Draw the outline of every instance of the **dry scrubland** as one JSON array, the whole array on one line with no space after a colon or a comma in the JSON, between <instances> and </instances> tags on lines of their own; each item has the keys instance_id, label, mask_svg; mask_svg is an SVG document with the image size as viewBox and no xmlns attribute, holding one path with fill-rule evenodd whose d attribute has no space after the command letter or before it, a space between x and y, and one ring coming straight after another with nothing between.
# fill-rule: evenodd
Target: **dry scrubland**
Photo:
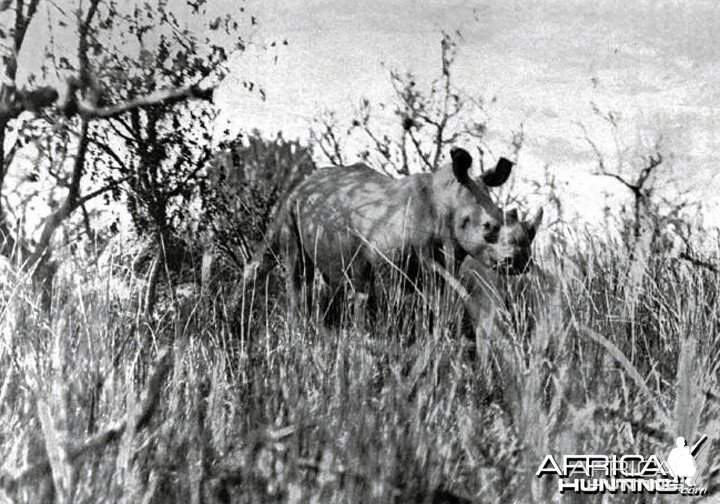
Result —
<instances>
[{"instance_id":1,"label":"dry scrubland","mask_svg":"<svg viewBox=\"0 0 720 504\"><path fill-rule=\"evenodd\" d=\"M654 255L640 284L627 281L631 263L622 245L588 235L571 248L556 240L552 250L536 251L545 275L533 273L499 288L507 306L498 308L496 326L482 338L475 358L455 331L461 303L454 290L409 297L397 292L371 332L349 311L342 330L321 329L315 312L300 320L285 320L285 300L275 275L262 284L249 285L243 297L226 273L203 293L184 285L165 289L151 321L136 306L143 282L115 267L69 258L58 273L49 317L34 294L26 271L3 270L0 361L0 454L5 502L33 502L100 502L549 502L557 497L554 481L534 478L537 465L547 453L637 453L666 455L678 434L693 440L706 433L711 439L697 461L710 503L720 494L720 410L718 382L720 359L718 276L708 268ZM672 498L624 496L615 502L670 502ZM582 498L582 502L602 502L598 496Z\"/></svg>"},{"instance_id":2,"label":"dry scrubland","mask_svg":"<svg viewBox=\"0 0 720 504\"><path fill-rule=\"evenodd\" d=\"M313 170L318 155L339 166L357 158L391 175L437 171L453 145L486 146L490 131L507 131L501 154L517 160L526 133L491 124L494 101L457 88L454 67L460 33L441 35L435 78L428 82L400 69L387 69L393 95L386 103L363 99L352 115L319 113L309 144L220 130L222 111L231 111L242 128L249 126L248 109L222 95L265 94L244 59L236 59L251 41L274 23L283 34L267 38L269 48L288 44L286 27L271 16L264 21L230 1L222 13L200 0L173 3L89 1L65 12L53 2L0 1L3 76L0 82L0 422L0 502L56 503L421 503L545 503L557 498L554 481L533 476L548 453L668 453L676 437L710 436L698 460L707 503L720 501L718 238L691 236L680 216L700 214L690 197L666 199L654 189L670 180L672 145L644 141L631 118L627 135L620 114L592 105L593 114L607 126L617 152L584 131L596 174L615 179L626 197L623 207L610 208L627 243L547 224L538 241L553 246L535 253L541 269L503 284L475 342L458 335L463 303L456 290L431 288L416 296L390 281L386 306L371 325L362 314L348 307L339 329L322 328L319 305L289 319L280 272L244 286L240 272L261 240L273 209L297 180ZM536 103L565 103L551 119L577 117L567 92L534 100L588 71L582 47L566 43L566 64L553 83L552 68L523 64L508 28L522 12L514 5L512 23L480 13L513 49L497 48L499 67L477 67L504 89L503 78L528 82L534 93L519 93L533 103L516 109L545 121ZM633 48L610 75L600 69L592 93L637 80L647 97L645 71ZM670 227L707 255L688 261L659 251ZM531 191L564 221L555 174L547 165L546 180L530 184ZM219 252L217 274L201 286L200 241ZM112 207L131 219L140 239L116 238ZM89 252L88 240L125 242L135 253ZM513 184L497 195L499 206L529 208ZM593 16L587 17L604 50L619 51ZM680 96L662 94L664 107L686 101L695 88L682 89ZM622 496L612 501L663 502L653 496ZM306 54L317 60L322 41L302 36L314 46ZM658 32L642 8L643 26L653 32L652 48ZM533 31L557 45L557 36L546 38L531 10ZM142 240L165 246L164 252L139 246ZM544 45L522 35L535 54ZM482 47L491 42L480 25ZM653 48L653 61L669 62ZM635 40L632 29L613 26ZM354 32L366 22L352 18ZM332 79L331 89L348 91ZM287 111L299 111L293 97Z\"/></svg>"}]
</instances>

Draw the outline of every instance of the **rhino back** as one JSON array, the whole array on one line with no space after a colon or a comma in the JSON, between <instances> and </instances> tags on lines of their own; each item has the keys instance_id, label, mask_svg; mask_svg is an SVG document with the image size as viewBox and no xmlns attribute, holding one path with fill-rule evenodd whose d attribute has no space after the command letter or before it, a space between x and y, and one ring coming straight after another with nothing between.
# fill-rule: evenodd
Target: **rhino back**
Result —
<instances>
[{"instance_id":1,"label":"rhino back","mask_svg":"<svg viewBox=\"0 0 720 504\"><path fill-rule=\"evenodd\" d=\"M364 165L355 165L347 168L328 168L317 171L298 186L288 202L289 209L296 218L305 251L324 269L333 268L342 264L346 266L352 261L375 261L385 255L390 256L409 246L423 246L432 241L437 231L437 214L432 196L432 175L423 174L394 179L375 171Z\"/></svg>"}]
</instances>

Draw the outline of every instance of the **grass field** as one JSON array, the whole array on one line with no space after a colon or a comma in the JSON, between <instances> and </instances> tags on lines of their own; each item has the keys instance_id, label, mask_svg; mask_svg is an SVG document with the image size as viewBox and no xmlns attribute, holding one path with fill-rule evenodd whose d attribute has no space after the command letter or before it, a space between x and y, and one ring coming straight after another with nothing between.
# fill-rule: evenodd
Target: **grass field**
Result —
<instances>
[{"instance_id":1,"label":"grass field","mask_svg":"<svg viewBox=\"0 0 720 504\"><path fill-rule=\"evenodd\" d=\"M664 459L679 434L693 441L705 433L710 439L698 457L698 485L708 489L702 502L718 502L720 491L720 335L719 275L706 268L656 254L639 277L621 245L588 237L580 245L537 251L541 271L499 285L492 324L485 319L475 353L457 331L462 304L455 290L427 290L425 297L400 295L384 306L373 330L349 310L341 330L322 328L317 313L287 321L283 294L272 282L248 286L243 297L229 279L200 288L166 290L151 319L144 317L138 301L141 282L84 261L68 259L57 274L51 312L42 309L26 272L8 266L2 273L0 368L0 446L2 502L62 502L223 503L560 502L556 479L534 477L540 463L547 454L656 454ZM562 497L562 502L675 502L676 496L639 495Z\"/></svg>"}]
</instances>

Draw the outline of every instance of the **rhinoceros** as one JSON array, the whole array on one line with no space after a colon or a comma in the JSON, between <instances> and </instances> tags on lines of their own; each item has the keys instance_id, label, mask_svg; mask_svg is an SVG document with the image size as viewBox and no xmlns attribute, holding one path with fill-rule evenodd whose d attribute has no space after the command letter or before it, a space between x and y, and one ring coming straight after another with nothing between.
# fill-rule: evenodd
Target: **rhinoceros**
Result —
<instances>
[{"instance_id":1,"label":"rhinoceros","mask_svg":"<svg viewBox=\"0 0 720 504\"><path fill-rule=\"evenodd\" d=\"M513 163L501 157L494 169L486 171L477 179L470 178L471 156L465 149L453 148L450 153L452 162L435 173L420 173L396 179L383 174L364 164L320 169L306 178L291 191L277 213L278 217L268 233L266 244L247 268L246 275L259 266L265 251L271 245L284 257L291 303L297 305L299 291L310 285L317 270L336 295L349 283L353 292L372 296L376 273L381 266L392 265L411 281L417 277L421 261L432 261L452 271L457 271L464 258L469 255L488 267L512 274L522 272L530 259L529 242L505 239L518 227L514 220L512 229L505 226L505 216L490 196L489 188L502 185L509 177ZM534 236L540 218L524 223L523 236Z\"/></svg>"}]
</instances>

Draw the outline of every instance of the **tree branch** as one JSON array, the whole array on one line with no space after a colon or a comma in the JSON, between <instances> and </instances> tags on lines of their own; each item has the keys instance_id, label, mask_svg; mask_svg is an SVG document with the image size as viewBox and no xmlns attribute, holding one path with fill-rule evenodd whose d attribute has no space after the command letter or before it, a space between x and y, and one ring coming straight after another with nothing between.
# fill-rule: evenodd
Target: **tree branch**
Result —
<instances>
[{"instance_id":1,"label":"tree branch","mask_svg":"<svg viewBox=\"0 0 720 504\"><path fill-rule=\"evenodd\" d=\"M202 88L198 85L193 85L177 88L163 89L133 100L104 107L99 107L90 100L76 96L78 93L77 84L73 85L72 78L69 82L69 95L66 103L57 104L70 116L77 114L86 120L105 119L113 118L137 109L144 109L155 106L175 104L189 99L212 100L214 91L217 86ZM4 127L10 120L16 118L25 111L36 113L57 103L60 95L55 87L45 86L32 90L18 90L11 86L3 85L0 91L0 127Z\"/></svg>"},{"instance_id":2,"label":"tree branch","mask_svg":"<svg viewBox=\"0 0 720 504\"><path fill-rule=\"evenodd\" d=\"M408 134L413 144L418 155L425 165L431 170L432 172L434 168L432 163L424 152L423 152L419 141L414 134L411 129L408 129Z\"/></svg>"},{"instance_id":3,"label":"tree branch","mask_svg":"<svg viewBox=\"0 0 720 504\"><path fill-rule=\"evenodd\" d=\"M205 88L201 88L197 85L192 85L179 88L163 89L142 97L127 102L105 107L98 107L84 100L78 100L77 105L79 115L87 119L106 119L113 118L131 111L139 109L144 109L160 105L166 106L181 102L189 99L212 100L214 91L216 86Z\"/></svg>"},{"instance_id":4,"label":"tree branch","mask_svg":"<svg viewBox=\"0 0 720 504\"><path fill-rule=\"evenodd\" d=\"M38 264L42 262L47 258L46 254L49 248L50 242L56 230L65 219L76 209L79 204L79 197L80 183L83 171L88 142L88 133L89 125L88 121L83 119L81 123L79 142L76 155L74 161L71 179L68 194L64 202L61 207L49 216L44 223L40 238L31 259L31 264ZM37 268L37 272L43 268Z\"/></svg>"},{"instance_id":5,"label":"tree branch","mask_svg":"<svg viewBox=\"0 0 720 504\"><path fill-rule=\"evenodd\" d=\"M335 124L332 118L325 117L318 120L324 131L322 133L316 134L314 130L311 130L310 133L316 144L328 159L330 163L336 166L342 166L344 163L339 142L334 131Z\"/></svg>"},{"instance_id":6,"label":"tree branch","mask_svg":"<svg viewBox=\"0 0 720 504\"><path fill-rule=\"evenodd\" d=\"M23 0L16 0L15 28L14 37L14 53L10 61L6 62L6 74L10 79L14 81L17 69L17 55L20 51L28 28L37 9L40 0L30 0L26 13L23 15Z\"/></svg>"},{"instance_id":7,"label":"tree branch","mask_svg":"<svg viewBox=\"0 0 720 504\"><path fill-rule=\"evenodd\" d=\"M196 167L189 173L186 176L181 183L180 182L174 190L166 193L168 197L174 197L180 194L186 184L188 184L195 176L199 171L205 168L213 153L210 149L206 149L202 157L198 159Z\"/></svg>"},{"instance_id":8,"label":"tree branch","mask_svg":"<svg viewBox=\"0 0 720 504\"><path fill-rule=\"evenodd\" d=\"M20 143L16 140L5 153L3 159L2 157L3 164L0 168L0 187L2 187L2 182L3 178L1 174L5 173L14 159L20 147Z\"/></svg>"},{"instance_id":9,"label":"tree branch","mask_svg":"<svg viewBox=\"0 0 720 504\"><path fill-rule=\"evenodd\" d=\"M604 172L600 171L595 173L596 176L602 176L612 178L620 182L634 193L634 194L639 195L640 188L636 185L629 182L619 175L614 173Z\"/></svg>"},{"instance_id":10,"label":"tree branch","mask_svg":"<svg viewBox=\"0 0 720 504\"><path fill-rule=\"evenodd\" d=\"M86 203L90 200L104 193L109 191L127 181L130 177L129 175L120 179L113 181L102 187L84 195L82 197L78 198L75 207L71 211L77 208Z\"/></svg>"},{"instance_id":11,"label":"tree branch","mask_svg":"<svg viewBox=\"0 0 720 504\"><path fill-rule=\"evenodd\" d=\"M113 159L117 164L120 171L127 172L128 170L127 164L123 161L115 151L105 143L98 140L94 138L90 138L90 142L92 142L95 147L98 148Z\"/></svg>"},{"instance_id":12,"label":"tree branch","mask_svg":"<svg viewBox=\"0 0 720 504\"><path fill-rule=\"evenodd\" d=\"M642 188L655 169L663 163L663 158L662 153L656 151L656 155L650 154L647 159L647 163L640 172L636 185L638 189L642 189ZM656 146L656 150L660 147Z\"/></svg>"},{"instance_id":13,"label":"tree branch","mask_svg":"<svg viewBox=\"0 0 720 504\"><path fill-rule=\"evenodd\" d=\"M385 159L392 167L394 171L398 172L399 170L395 162L392 157L391 146L390 142L385 141L381 141L373 132L367 123L363 123L363 130L368 137L374 142L375 148ZM388 173L384 166L383 168L386 173Z\"/></svg>"},{"instance_id":14,"label":"tree branch","mask_svg":"<svg viewBox=\"0 0 720 504\"><path fill-rule=\"evenodd\" d=\"M122 116L117 116L107 123L112 130L121 138L130 144L137 144L137 136L139 133L131 127L126 120L126 118ZM124 132L119 129L118 125L124 127Z\"/></svg>"},{"instance_id":15,"label":"tree branch","mask_svg":"<svg viewBox=\"0 0 720 504\"><path fill-rule=\"evenodd\" d=\"M78 47L78 54L79 68L81 92L85 92L88 88L92 87L91 70L88 55L88 38L92 21L97 11L100 0L91 0L89 7L84 20L80 20L82 14L78 11L78 21L79 25L78 30L79 34Z\"/></svg>"}]
</instances>

